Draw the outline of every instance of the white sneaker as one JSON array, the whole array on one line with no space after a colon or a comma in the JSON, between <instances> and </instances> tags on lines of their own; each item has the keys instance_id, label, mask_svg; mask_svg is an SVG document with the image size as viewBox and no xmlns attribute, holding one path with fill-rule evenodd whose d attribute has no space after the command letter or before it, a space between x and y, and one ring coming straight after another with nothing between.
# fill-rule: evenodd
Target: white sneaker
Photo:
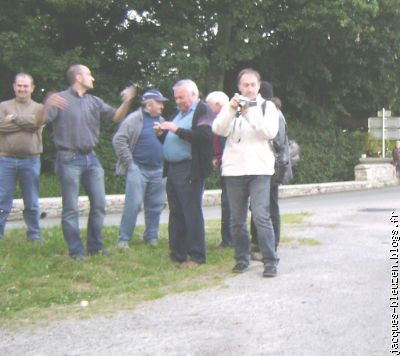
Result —
<instances>
[{"instance_id":1,"label":"white sneaker","mask_svg":"<svg viewBox=\"0 0 400 356\"><path fill-rule=\"evenodd\" d=\"M155 247L157 247L158 243L159 242L155 239L151 240L147 242L145 242L148 246Z\"/></svg>"},{"instance_id":2,"label":"white sneaker","mask_svg":"<svg viewBox=\"0 0 400 356\"><path fill-rule=\"evenodd\" d=\"M129 245L128 241L118 241L117 246L118 248L123 249L129 249Z\"/></svg>"}]
</instances>

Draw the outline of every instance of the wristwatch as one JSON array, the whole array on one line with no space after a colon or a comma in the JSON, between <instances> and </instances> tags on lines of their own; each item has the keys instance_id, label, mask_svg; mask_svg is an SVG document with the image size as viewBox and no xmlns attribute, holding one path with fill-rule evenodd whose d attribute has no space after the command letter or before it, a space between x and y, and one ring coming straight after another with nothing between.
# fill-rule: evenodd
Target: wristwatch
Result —
<instances>
[{"instance_id":1,"label":"wristwatch","mask_svg":"<svg viewBox=\"0 0 400 356\"><path fill-rule=\"evenodd\" d=\"M15 125L17 116L16 114L12 114L11 117L11 118L10 122L14 123Z\"/></svg>"}]
</instances>

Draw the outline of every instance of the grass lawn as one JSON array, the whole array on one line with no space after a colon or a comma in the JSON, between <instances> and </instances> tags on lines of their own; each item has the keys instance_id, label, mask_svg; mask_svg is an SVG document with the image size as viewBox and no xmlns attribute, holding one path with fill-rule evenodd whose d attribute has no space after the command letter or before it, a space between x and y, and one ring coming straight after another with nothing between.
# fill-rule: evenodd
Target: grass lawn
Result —
<instances>
[{"instance_id":1,"label":"grass lawn","mask_svg":"<svg viewBox=\"0 0 400 356\"><path fill-rule=\"evenodd\" d=\"M0 324L30 324L34 322L70 317L86 317L96 313L110 313L132 307L144 301L159 298L167 294L193 290L218 285L228 276L232 276L231 269L234 263L232 249L227 249L222 251L215 248L220 243L220 221L206 221L207 249L207 263L196 269L188 270L180 270L169 259L167 232L167 225L160 225L159 244L156 248L145 245L141 237L143 226L137 226L130 250L120 250L115 247L118 229L114 227L106 227L103 231L105 249L112 254L107 257L98 256L90 257L83 261L76 261L69 258L60 227L42 229L43 244L33 244L26 242L24 229L7 230L5 236L0 242ZM302 224L302 214L284 216L282 224ZM295 238L283 236L282 243L291 243ZM88 301L88 306L82 306L81 301ZM82 235L85 240L84 229Z\"/></svg>"}]
</instances>

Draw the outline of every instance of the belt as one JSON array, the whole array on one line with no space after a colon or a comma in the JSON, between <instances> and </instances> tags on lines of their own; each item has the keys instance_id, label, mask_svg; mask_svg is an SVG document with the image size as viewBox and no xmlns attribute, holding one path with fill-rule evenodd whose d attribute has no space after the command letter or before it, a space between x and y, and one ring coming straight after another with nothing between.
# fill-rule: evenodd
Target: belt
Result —
<instances>
[{"instance_id":1,"label":"belt","mask_svg":"<svg viewBox=\"0 0 400 356\"><path fill-rule=\"evenodd\" d=\"M86 155L90 154L93 150L92 148L88 149L79 149L69 148L58 146L57 149L63 151L71 152L80 154L82 155Z\"/></svg>"}]
</instances>

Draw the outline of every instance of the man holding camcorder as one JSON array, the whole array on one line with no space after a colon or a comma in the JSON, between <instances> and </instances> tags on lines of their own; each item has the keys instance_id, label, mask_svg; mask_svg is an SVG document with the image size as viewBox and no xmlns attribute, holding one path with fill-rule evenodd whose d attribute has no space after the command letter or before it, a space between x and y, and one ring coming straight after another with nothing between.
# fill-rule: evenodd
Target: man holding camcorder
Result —
<instances>
[{"instance_id":1,"label":"man holding camcorder","mask_svg":"<svg viewBox=\"0 0 400 356\"><path fill-rule=\"evenodd\" d=\"M220 113L213 122L213 132L227 138L222 160L222 175L226 180L231 215L230 226L234 244L236 264L231 272L242 273L248 268L250 257L250 241L247 226L248 201L249 199L255 225L257 229L259 241L259 246L263 256L264 269L263 277L274 277L277 273L278 256L275 251L275 239L269 211L270 180L274 172L275 157L268 140L275 138L278 131L279 123L279 114L273 102L267 101L264 115L261 107L264 100L258 93L261 81L259 73L252 69L243 69L238 76L238 88L241 95L235 94L228 104L223 107Z\"/></svg>"}]
</instances>

